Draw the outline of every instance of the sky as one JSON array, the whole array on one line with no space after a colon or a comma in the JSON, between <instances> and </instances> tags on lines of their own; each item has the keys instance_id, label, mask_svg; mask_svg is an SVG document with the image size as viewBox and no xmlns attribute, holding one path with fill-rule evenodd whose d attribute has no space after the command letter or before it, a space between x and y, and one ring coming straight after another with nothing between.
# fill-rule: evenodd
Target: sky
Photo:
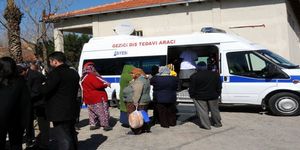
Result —
<instances>
[{"instance_id":1,"label":"sky","mask_svg":"<svg viewBox=\"0 0 300 150\"><path fill-rule=\"evenodd\" d=\"M111 3L118 1L121 1L119 0L72 0L74 1L72 5L70 6L68 10L69 10L69 11L82 9L91 7L104 4Z\"/></svg>"},{"instance_id":2,"label":"sky","mask_svg":"<svg viewBox=\"0 0 300 150\"><path fill-rule=\"evenodd\" d=\"M67 11L77 10L91 7L104 4L111 3L118 1L121 1L119 0L51 0L52 2L63 1L70 3L71 4L67 6L66 9L63 10L64 12ZM5 8L7 0L0 0L0 8L1 14ZM20 4L21 2L21 0L15 0L15 3ZM38 8L31 8L34 9L40 9ZM46 0L41 0L44 1Z\"/></svg>"},{"instance_id":3,"label":"sky","mask_svg":"<svg viewBox=\"0 0 300 150\"><path fill-rule=\"evenodd\" d=\"M60 8L56 13L62 13L77 10L83 9L100 5L116 2L120 1L122 0L50 0L52 4L52 8L58 4L63 4ZM29 8L32 14L38 16L40 20L41 12L43 7L40 7L40 3L44 3L47 1L45 0L15 0L15 3L20 7L25 5L22 5L22 1L24 1L30 6ZM21 28L21 32L23 32L23 35L27 35L26 31L29 32L30 24L32 24L32 21L31 23L29 17L25 12L24 15L22 19ZM0 21L5 22L3 16L6 5L6 0L0 0ZM1 33L5 33L6 29L0 24L0 46L1 44L1 39L5 38L5 36ZM22 9L20 10L24 12L24 7L23 10Z\"/></svg>"}]
</instances>

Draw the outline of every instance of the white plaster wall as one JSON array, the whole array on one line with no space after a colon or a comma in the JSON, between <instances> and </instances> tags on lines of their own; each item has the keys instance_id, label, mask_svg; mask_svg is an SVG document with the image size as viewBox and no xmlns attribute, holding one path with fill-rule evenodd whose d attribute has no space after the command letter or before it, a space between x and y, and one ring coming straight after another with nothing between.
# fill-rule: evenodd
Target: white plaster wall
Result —
<instances>
[{"instance_id":1,"label":"white plaster wall","mask_svg":"<svg viewBox=\"0 0 300 150\"><path fill-rule=\"evenodd\" d=\"M286 17L285 5L284 0L271 0L265 1L253 0L249 0L238 3L237 0L232 1L228 0L222 4L221 8L222 14L222 25L229 31L245 37L245 38L260 44L282 55L287 58L290 56L288 48L288 37L286 25L287 24ZM245 26L251 26L253 25L265 25L265 27L254 27L229 29L230 27Z\"/></svg>"},{"instance_id":2,"label":"white plaster wall","mask_svg":"<svg viewBox=\"0 0 300 150\"><path fill-rule=\"evenodd\" d=\"M288 2L286 7L289 17L287 17L287 20L290 19L289 23L287 24L288 32L289 44L290 56L290 60L295 63L298 64L300 64L300 30L300 26Z\"/></svg>"},{"instance_id":3,"label":"white plaster wall","mask_svg":"<svg viewBox=\"0 0 300 150\"><path fill-rule=\"evenodd\" d=\"M124 12L103 14L65 20L55 26L59 29L64 29L88 26L92 26L93 30L93 36L109 36L117 34L113 30L117 25L126 22L130 23L134 26L136 30L142 30L144 36L157 36L179 34L186 34L200 31L202 27L209 26L214 26L224 29L230 33L234 33L242 36L250 40L260 44L277 53L295 62L299 60L295 57L299 55L300 48L296 46L297 37L288 26L287 17L287 9L285 0L269 0L265 1L261 0L223 0L219 2L214 1L199 3L191 3L188 5L175 5L164 7L128 11ZM240 28L230 29L231 27L244 26L250 26L253 25L265 25L265 27L245 28Z\"/></svg>"},{"instance_id":4,"label":"white plaster wall","mask_svg":"<svg viewBox=\"0 0 300 150\"><path fill-rule=\"evenodd\" d=\"M99 15L99 30L98 34L94 34L94 36L107 36L115 34L113 31L114 27L124 22L129 22L134 26L136 30L143 30L144 36L154 36L163 35L182 34L190 33L200 31L203 26L212 25L211 3L205 3L203 4L199 4L187 6L183 5L170 6L166 7L159 8L155 8L133 11L124 12L105 15Z\"/></svg>"}]
</instances>

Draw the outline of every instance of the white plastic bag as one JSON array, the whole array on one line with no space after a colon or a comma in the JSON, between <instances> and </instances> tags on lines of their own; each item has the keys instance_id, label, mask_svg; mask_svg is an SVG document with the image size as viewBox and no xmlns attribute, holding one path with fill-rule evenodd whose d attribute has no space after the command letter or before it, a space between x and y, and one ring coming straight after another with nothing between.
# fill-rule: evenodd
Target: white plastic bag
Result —
<instances>
[{"instance_id":1,"label":"white plastic bag","mask_svg":"<svg viewBox=\"0 0 300 150\"><path fill-rule=\"evenodd\" d=\"M144 122L143 117L141 112L136 109L135 111L129 114L128 118L130 127L134 129L142 127Z\"/></svg>"}]
</instances>

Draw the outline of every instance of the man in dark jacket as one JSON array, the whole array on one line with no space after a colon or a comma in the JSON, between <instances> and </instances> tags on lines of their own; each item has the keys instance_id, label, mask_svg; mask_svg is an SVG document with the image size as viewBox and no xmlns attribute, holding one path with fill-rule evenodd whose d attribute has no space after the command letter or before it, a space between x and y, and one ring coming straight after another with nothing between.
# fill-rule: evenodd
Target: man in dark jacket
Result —
<instances>
[{"instance_id":1,"label":"man in dark jacket","mask_svg":"<svg viewBox=\"0 0 300 150\"><path fill-rule=\"evenodd\" d=\"M76 119L78 116L78 105L76 100L77 94L79 87L79 77L78 73L74 70L69 68L65 63L66 59L65 55L61 52L55 52L51 54L50 53L49 58L50 66L54 68L47 77L46 84L42 87L42 91L46 96L46 116L48 120L53 122L55 139L57 143L58 149L71 150L77 150L77 134L75 128Z\"/></svg>"},{"instance_id":2,"label":"man in dark jacket","mask_svg":"<svg viewBox=\"0 0 300 150\"><path fill-rule=\"evenodd\" d=\"M211 114L212 125L216 127L220 127L222 126L218 103L219 103L219 99L218 99L221 94L222 83L221 82L220 77L218 73L207 69L205 62L199 62L198 66L198 70L197 73L193 74L191 77L191 79L189 91L190 96L194 101L198 117L199 117L200 121L200 126L203 128L207 129L211 129L211 123L209 117L209 112L210 110Z\"/></svg>"},{"instance_id":3,"label":"man in dark jacket","mask_svg":"<svg viewBox=\"0 0 300 150\"><path fill-rule=\"evenodd\" d=\"M42 84L45 80L45 78L42 73L38 72L36 65L32 63L28 64L26 63L22 63L17 65L19 73L19 74L25 78L26 80L27 87L28 87L31 99L30 116L29 124L28 125L26 129L26 144L27 148L30 148L34 146L35 135L34 130L34 111L36 111L36 108L40 108L42 103L43 103L43 97L40 91L41 91ZM41 132L40 133L44 135L44 133L48 134L48 129L50 125L46 122L45 126L42 127L40 125L40 120L39 122L39 127ZM48 142L46 141L46 139L44 143ZM46 127L47 123L48 127ZM37 116L40 117L40 116L41 115Z\"/></svg>"}]
</instances>

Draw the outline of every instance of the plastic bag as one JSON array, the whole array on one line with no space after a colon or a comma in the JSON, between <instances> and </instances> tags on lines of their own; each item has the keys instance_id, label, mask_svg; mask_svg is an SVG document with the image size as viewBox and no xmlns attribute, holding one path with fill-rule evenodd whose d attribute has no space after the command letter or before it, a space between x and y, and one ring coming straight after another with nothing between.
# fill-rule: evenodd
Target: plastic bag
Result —
<instances>
[{"instance_id":1,"label":"plastic bag","mask_svg":"<svg viewBox=\"0 0 300 150\"><path fill-rule=\"evenodd\" d=\"M142 127L144 122L142 113L140 111L136 110L135 111L129 114L128 118L130 127L134 129Z\"/></svg>"}]
</instances>

